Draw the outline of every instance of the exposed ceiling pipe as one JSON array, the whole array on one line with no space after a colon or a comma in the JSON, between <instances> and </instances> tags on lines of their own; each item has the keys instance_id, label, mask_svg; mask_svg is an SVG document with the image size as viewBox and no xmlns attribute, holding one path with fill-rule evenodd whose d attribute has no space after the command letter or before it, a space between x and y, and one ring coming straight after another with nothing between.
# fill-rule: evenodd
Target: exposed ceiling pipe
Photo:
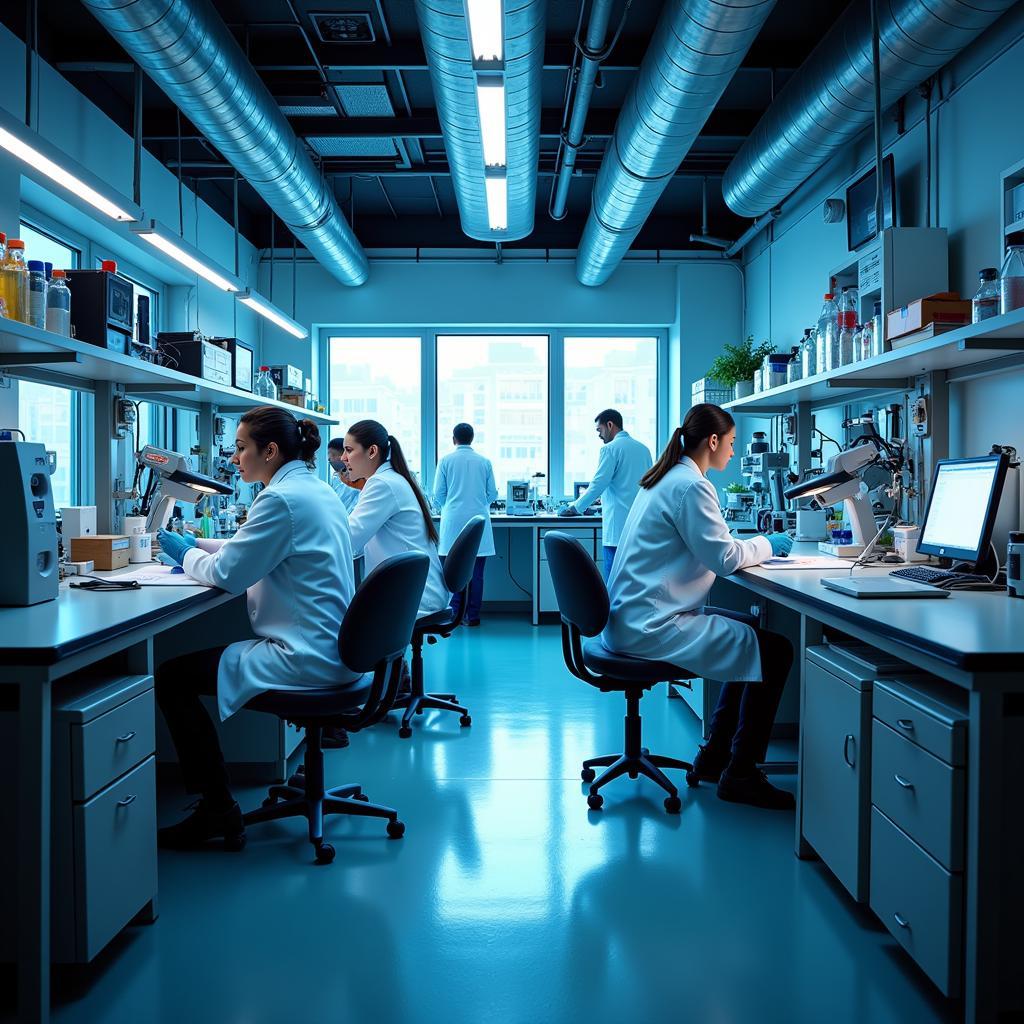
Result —
<instances>
[{"instance_id":1,"label":"exposed ceiling pipe","mask_svg":"<svg viewBox=\"0 0 1024 1024\"><path fill-rule=\"evenodd\" d=\"M415 5L463 231L469 237L494 243L522 239L533 231L540 142L540 108L546 0L504 0L502 70L505 85L506 131L507 228L493 231L490 226L485 183L485 167L477 98L477 75L492 63L474 64L464 0L416 0Z\"/></svg>"},{"instance_id":2,"label":"exposed ceiling pipe","mask_svg":"<svg viewBox=\"0 0 1024 1024\"><path fill-rule=\"evenodd\" d=\"M798 186L871 123L873 115L871 0L856 0L843 13L801 67L786 84L728 167L723 183L724 200L735 213L747 217L757 217L786 199ZM879 5L880 71L883 107L889 106L939 70L1017 1L1009 0L890 0Z\"/></svg>"},{"instance_id":3,"label":"exposed ceiling pipe","mask_svg":"<svg viewBox=\"0 0 1024 1024\"><path fill-rule=\"evenodd\" d=\"M368 259L322 176L271 95L208 0L83 0L84 5L250 184L324 268L343 284L354 286L365 282L368 275Z\"/></svg>"},{"instance_id":4,"label":"exposed ceiling pipe","mask_svg":"<svg viewBox=\"0 0 1024 1024\"><path fill-rule=\"evenodd\" d=\"M576 276L581 283L595 287L607 280L627 252L677 168L698 135L772 9L776 0L684 0L666 4L635 82L623 108L595 184L592 205L577 255Z\"/></svg>"}]
</instances>

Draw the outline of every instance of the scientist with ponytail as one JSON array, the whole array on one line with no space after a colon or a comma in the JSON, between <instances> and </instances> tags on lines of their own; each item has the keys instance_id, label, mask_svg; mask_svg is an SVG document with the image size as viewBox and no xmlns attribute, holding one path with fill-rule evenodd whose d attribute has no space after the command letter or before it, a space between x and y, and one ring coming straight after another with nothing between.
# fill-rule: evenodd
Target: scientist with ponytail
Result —
<instances>
[{"instance_id":1,"label":"scientist with ponytail","mask_svg":"<svg viewBox=\"0 0 1024 1024\"><path fill-rule=\"evenodd\" d=\"M385 559L399 553L413 551L426 554L430 562L427 580L416 618L438 613L448 607L452 597L445 585L438 550L438 533L433 523L429 506L409 468L398 440L389 434L382 424L373 420L362 420L349 427L344 439L343 459L353 480L365 480L354 508L349 514L349 526L353 551L364 556L365 572L370 572Z\"/></svg>"},{"instance_id":2,"label":"scientist with ponytail","mask_svg":"<svg viewBox=\"0 0 1024 1024\"><path fill-rule=\"evenodd\" d=\"M160 530L161 560L179 565L194 580L237 595L245 592L254 639L220 646L170 659L156 670L156 697L171 733L188 791L202 795L193 813L180 823L159 830L158 841L162 847L194 848L218 838L227 850L240 850L245 840L243 816L232 795L217 732L200 698L215 694L220 718L227 719L264 690L330 688L356 685L362 677L339 661L337 642L340 625L354 592L352 549L345 515L338 515L338 499L328 484L313 474L314 456L322 443L316 425L277 408L262 405L245 413L238 424L233 460L244 482L264 484L236 535L227 541L199 540Z\"/></svg>"},{"instance_id":3,"label":"scientist with ponytail","mask_svg":"<svg viewBox=\"0 0 1024 1024\"><path fill-rule=\"evenodd\" d=\"M698 750L688 782L716 782L721 799L772 809L792 809L795 803L792 794L771 785L758 765L764 760L779 701L794 658L788 639L738 620L728 611L704 606L715 578L761 562L770 557L789 555L793 541L784 533L741 540L731 536L707 472L725 469L734 453L735 425L729 413L714 404L699 404L690 409L656 464L644 476L621 535L609 582L610 616L602 640L613 653L672 663L697 676L725 683L712 720L708 742Z\"/></svg>"}]
</instances>

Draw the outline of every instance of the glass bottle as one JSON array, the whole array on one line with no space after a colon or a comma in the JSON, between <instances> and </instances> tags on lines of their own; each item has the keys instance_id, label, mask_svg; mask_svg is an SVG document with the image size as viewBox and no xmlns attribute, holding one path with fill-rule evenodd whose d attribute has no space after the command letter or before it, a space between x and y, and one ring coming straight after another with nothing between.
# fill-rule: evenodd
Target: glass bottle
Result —
<instances>
[{"instance_id":1,"label":"glass bottle","mask_svg":"<svg viewBox=\"0 0 1024 1024\"><path fill-rule=\"evenodd\" d=\"M882 315L882 306L881 301L875 301L873 305L872 330L872 356L880 356L886 351L885 336L885 327Z\"/></svg>"},{"instance_id":2,"label":"glass bottle","mask_svg":"<svg viewBox=\"0 0 1024 1024\"><path fill-rule=\"evenodd\" d=\"M844 323L840 328L837 338L835 361L834 366L848 366L854 362L854 328Z\"/></svg>"},{"instance_id":3,"label":"glass bottle","mask_svg":"<svg viewBox=\"0 0 1024 1024\"><path fill-rule=\"evenodd\" d=\"M807 328L804 332L804 336L800 348L801 370L801 378L806 379L812 376L817 372L816 363L816 346L814 328Z\"/></svg>"},{"instance_id":4,"label":"glass bottle","mask_svg":"<svg viewBox=\"0 0 1024 1024\"><path fill-rule=\"evenodd\" d=\"M66 282L66 272L60 268L52 271L52 277L47 291L46 330L60 335L64 337L70 337L70 316L71 294Z\"/></svg>"},{"instance_id":5,"label":"glass bottle","mask_svg":"<svg viewBox=\"0 0 1024 1024\"><path fill-rule=\"evenodd\" d=\"M254 395L275 400L278 398L277 388L270 374L270 369L268 365L264 365L259 368L259 373L254 384Z\"/></svg>"},{"instance_id":6,"label":"glass bottle","mask_svg":"<svg viewBox=\"0 0 1024 1024\"><path fill-rule=\"evenodd\" d=\"M993 316L999 315L1000 307L1000 274L996 267L983 268L979 273L979 288L972 300L972 323L979 323Z\"/></svg>"},{"instance_id":7,"label":"glass bottle","mask_svg":"<svg viewBox=\"0 0 1024 1024\"><path fill-rule=\"evenodd\" d=\"M787 364L786 379L786 383L792 383L800 380L802 376L802 359L801 357L802 345L792 346L790 359Z\"/></svg>"},{"instance_id":8,"label":"glass bottle","mask_svg":"<svg viewBox=\"0 0 1024 1024\"><path fill-rule=\"evenodd\" d=\"M833 368L833 357L837 335L837 325L838 309L832 293L825 293L824 298L824 303L818 319L816 338L816 374L823 373Z\"/></svg>"},{"instance_id":9,"label":"glass bottle","mask_svg":"<svg viewBox=\"0 0 1024 1024\"><path fill-rule=\"evenodd\" d=\"M870 321L867 324L859 325L856 339L857 359L863 361L871 358L873 349L872 338L872 325Z\"/></svg>"},{"instance_id":10,"label":"glass bottle","mask_svg":"<svg viewBox=\"0 0 1024 1024\"><path fill-rule=\"evenodd\" d=\"M1015 233L1009 236L1010 242L1000 273L1000 313L1004 314L1024 306L1024 233Z\"/></svg>"},{"instance_id":11,"label":"glass bottle","mask_svg":"<svg viewBox=\"0 0 1024 1024\"><path fill-rule=\"evenodd\" d=\"M27 314L27 271L24 255L24 241L10 238L0 268L0 296L4 299L7 309L7 315L9 319L25 322Z\"/></svg>"}]
</instances>

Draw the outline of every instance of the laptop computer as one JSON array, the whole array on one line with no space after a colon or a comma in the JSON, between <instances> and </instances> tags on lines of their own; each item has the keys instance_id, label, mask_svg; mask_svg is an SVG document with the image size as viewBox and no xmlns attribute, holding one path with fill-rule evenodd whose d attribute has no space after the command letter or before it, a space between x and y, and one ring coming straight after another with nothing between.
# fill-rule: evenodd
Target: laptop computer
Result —
<instances>
[{"instance_id":1,"label":"laptop computer","mask_svg":"<svg viewBox=\"0 0 1024 1024\"><path fill-rule=\"evenodd\" d=\"M929 585L890 576L869 576L845 577L825 577L820 580L821 584L828 589L850 596L861 599L924 598L945 598L950 596L948 591Z\"/></svg>"}]
</instances>

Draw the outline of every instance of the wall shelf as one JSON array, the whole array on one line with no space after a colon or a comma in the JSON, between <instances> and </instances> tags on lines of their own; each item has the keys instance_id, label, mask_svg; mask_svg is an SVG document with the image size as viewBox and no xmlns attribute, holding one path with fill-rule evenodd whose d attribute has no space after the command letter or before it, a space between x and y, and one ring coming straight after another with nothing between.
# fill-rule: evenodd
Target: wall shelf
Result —
<instances>
[{"instance_id":1,"label":"wall shelf","mask_svg":"<svg viewBox=\"0 0 1024 1024\"><path fill-rule=\"evenodd\" d=\"M861 362L729 402L724 407L734 413L764 415L785 411L797 403L842 404L909 385L917 375L935 371L953 371L1003 357L1010 353L1024 353L1024 308L976 324L971 324Z\"/></svg>"},{"instance_id":2,"label":"wall shelf","mask_svg":"<svg viewBox=\"0 0 1024 1024\"><path fill-rule=\"evenodd\" d=\"M241 411L261 405L271 405L323 424L335 424L339 422L325 414L298 408L287 403L258 397L246 391L222 385L114 352L75 339L71 339L15 321L0 319L0 367L45 367L49 376L58 375L71 386L103 381L124 385L127 393L143 396L148 400L173 404L185 398L201 403L212 404L225 411Z\"/></svg>"}]
</instances>

